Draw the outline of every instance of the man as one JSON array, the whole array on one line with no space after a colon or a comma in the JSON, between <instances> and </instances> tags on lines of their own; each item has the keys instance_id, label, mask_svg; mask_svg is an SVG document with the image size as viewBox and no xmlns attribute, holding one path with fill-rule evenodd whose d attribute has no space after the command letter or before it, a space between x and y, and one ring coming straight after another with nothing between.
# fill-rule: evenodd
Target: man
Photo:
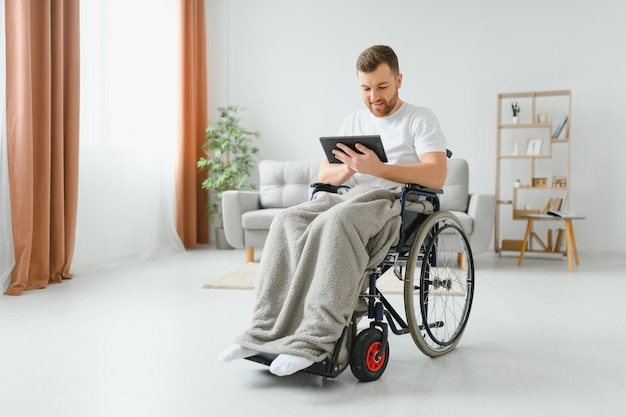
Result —
<instances>
[{"instance_id":1,"label":"man","mask_svg":"<svg viewBox=\"0 0 626 417\"><path fill-rule=\"evenodd\" d=\"M382 260L398 234L400 222L400 205L395 192L401 184L414 183L433 188L442 188L447 174L446 141L436 118L430 110L401 102L398 91L403 81L395 52L389 46L375 45L362 52L357 61L357 73L363 99L369 111L358 111L349 116L340 129L339 135L381 135L389 163L382 163L373 151L357 143L357 153L341 143L333 153L343 164L330 164L325 158L320 165L319 182L335 185L348 184L353 188L343 196L325 193L311 201L283 211L273 222L266 243L256 290L257 300L251 326L236 342L220 354L219 361L226 362L259 354L275 355L269 371L280 376L292 374L328 357L355 310L366 277Z\"/></svg>"},{"instance_id":2,"label":"man","mask_svg":"<svg viewBox=\"0 0 626 417\"><path fill-rule=\"evenodd\" d=\"M357 62L357 71L363 100L372 114L363 111L352 114L344 123L339 135L381 134L389 161L386 165L380 161L374 152L363 146L357 146L358 150L364 154L358 154L345 145L339 145L343 152L335 151L335 156L345 164L331 164L324 159L321 166L319 177L320 182L336 185L340 185L357 173L380 178L388 181L374 181L361 175L357 175L366 183L377 185L393 185L389 181L402 184L411 183L418 183L426 187L441 188L445 182L447 161L445 151L440 149L442 136L436 119L428 109L405 105L399 98L398 91L402 83L402 75L399 70L397 57L391 48L383 46L374 46L363 52ZM423 145L425 151L418 155L414 144L408 142L419 140L431 142ZM400 109L402 114L396 114ZM407 142L401 143L402 138ZM443 144L445 148L445 138Z\"/></svg>"}]
</instances>

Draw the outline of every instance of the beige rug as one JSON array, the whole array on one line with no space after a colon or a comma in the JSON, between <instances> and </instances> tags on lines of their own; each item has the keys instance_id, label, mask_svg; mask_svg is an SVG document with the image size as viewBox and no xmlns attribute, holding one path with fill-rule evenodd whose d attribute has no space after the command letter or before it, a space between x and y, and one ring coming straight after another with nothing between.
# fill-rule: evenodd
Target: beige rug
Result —
<instances>
[{"instance_id":1,"label":"beige rug","mask_svg":"<svg viewBox=\"0 0 626 417\"><path fill-rule=\"evenodd\" d=\"M241 265L228 273L210 281L202 286L202 288L211 289L244 290L252 290L259 272L259 262L250 262ZM394 274L392 269L391 269L378 279L376 286L381 293L386 294L404 294L404 281L399 280ZM441 291L441 295L446 295L456 297L460 297L465 296L465 290L462 284L464 277L460 276L453 283L451 292L441 289L434 291ZM460 275L464 275L463 271Z\"/></svg>"},{"instance_id":2,"label":"beige rug","mask_svg":"<svg viewBox=\"0 0 626 417\"><path fill-rule=\"evenodd\" d=\"M226 289L249 290L254 289L256 279L259 269L259 262L247 263L243 264L232 271L205 284L202 288L209 289ZM391 269L377 280L377 288L383 294L404 294L404 282L397 278ZM465 290L460 281L454 280L452 287L452 291L447 291L444 289L435 290L430 293L432 294L436 291L442 291L437 295L460 296L465 296Z\"/></svg>"},{"instance_id":3,"label":"beige rug","mask_svg":"<svg viewBox=\"0 0 626 417\"><path fill-rule=\"evenodd\" d=\"M259 268L259 262L245 263L232 271L216 279L212 280L202 287L206 289L237 289L246 290L253 289ZM394 275L391 269L378 280L377 287L383 294L403 294L404 282L400 280Z\"/></svg>"}]
</instances>

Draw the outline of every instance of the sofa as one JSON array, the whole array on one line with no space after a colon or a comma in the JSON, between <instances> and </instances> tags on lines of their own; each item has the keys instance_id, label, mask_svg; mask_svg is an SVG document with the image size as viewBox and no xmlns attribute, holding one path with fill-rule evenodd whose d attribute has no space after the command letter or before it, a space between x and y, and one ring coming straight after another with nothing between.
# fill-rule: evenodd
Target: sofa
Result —
<instances>
[{"instance_id":1,"label":"sofa","mask_svg":"<svg viewBox=\"0 0 626 417\"><path fill-rule=\"evenodd\" d=\"M264 160L259 163L259 191L237 190L226 191L222 195L223 216L225 236L229 244L235 248L246 248L246 262L254 262L254 249L263 247L272 221L278 212L286 208L309 200L311 195L310 184L317 181L319 163L288 161L276 161ZM466 160L457 158L448 159L448 174L440 200L442 210L449 210L457 216L462 223L469 239L473 254L477 254L487 250L491 240L494 225L495 209L495 196L491 194L469 194L469 167Z\"/></svg>"}]
</instances>

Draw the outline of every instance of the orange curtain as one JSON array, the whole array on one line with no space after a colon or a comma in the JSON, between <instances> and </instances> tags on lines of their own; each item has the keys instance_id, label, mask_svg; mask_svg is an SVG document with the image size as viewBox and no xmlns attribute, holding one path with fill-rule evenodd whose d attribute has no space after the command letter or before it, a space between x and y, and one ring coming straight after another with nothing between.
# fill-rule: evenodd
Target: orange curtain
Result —
<instances>
[{"instance_id":1,"label":"orange curtain","mask_svg":"<svg viewBox=\"0 0 626 417\"><path fill-rule=\"evenodd\" d=\"M69 271L74 249L78 174L79 86L79 0L9 0L5 3L7 70L7 149L15 259L11 282L6 293L10 295L19 295L25 290L44 288L50 283L57 283L66 278L71 278Z\"/></svg>"},{"instance_id":2,"label":"orange curtain","mask_svg":"<svg viewBox=\"0 0 626 417\"><path fill-rule=\"evenodd\" d=\"M201 188L201 182L207 172L197 172L196 163L202 153L202 146L207 125L207 101L204 0L179 0L180 35L180 72L181 76L179 130L179 152L176 177L177 209L177 230L185 248L193 248L199 243L208 243L208 219L206 207L208 196L206 191Z\"/></svg>"}]
</instances>

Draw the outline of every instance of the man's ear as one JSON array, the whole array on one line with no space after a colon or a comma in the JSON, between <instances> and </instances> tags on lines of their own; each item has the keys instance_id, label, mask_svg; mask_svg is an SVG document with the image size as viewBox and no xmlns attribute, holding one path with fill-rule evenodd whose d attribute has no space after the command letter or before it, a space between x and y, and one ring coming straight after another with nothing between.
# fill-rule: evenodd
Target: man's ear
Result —
<instances>
[{"instance_id":1,"label":"man's ear","mask_svg":"<svg viewBox=\"0 0 626 417\"><path fill-rule=\"evenodd\" d=\"M400 72L397 77L397 88L400 88L402 83L402 75Z\"/></svg>"}]
</instances>

